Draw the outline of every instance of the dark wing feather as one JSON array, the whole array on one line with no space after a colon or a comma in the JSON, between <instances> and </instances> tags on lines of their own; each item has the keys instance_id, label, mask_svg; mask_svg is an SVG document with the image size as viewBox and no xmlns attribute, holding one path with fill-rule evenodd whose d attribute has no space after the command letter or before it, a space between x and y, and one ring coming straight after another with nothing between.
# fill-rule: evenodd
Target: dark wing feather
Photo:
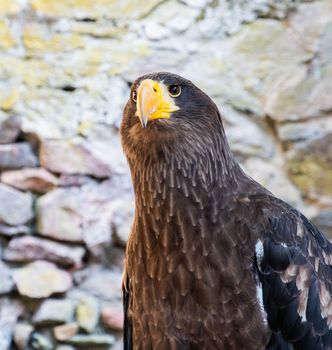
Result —
<instances>
[{"instance_id":1,"label":"dark wing feather","mask_svg":"<svg viewBox=\"0 0 332 350\"><path fill-rule=\"evenodd\" d=\"M271 196L264 197L257 200L262 204L263 217L268 218L266 228L256 246L256 261L259 280L263 291L263 302L269 326L274 332L266 349L289 349L284 343L291 344L293 349L310 350L317 349L332 350L332 245L320 231L307 219L303 215L287 204Z\"/></svg>"},{"instance_id":2,"label":"dark wing feather","mask_svg":"<svg viewBox=\"0 0 332 350\"><path fill-rule=\"evenodd\" d=\"M123 302L124 320L123 338L124 344L124 350L131 350L133 349L132 340L132 327L131 322L128 315L129 310L130 298L129 281L128 277L125 277L123 282L122 291Z\"/></svg>"}]
</instances>

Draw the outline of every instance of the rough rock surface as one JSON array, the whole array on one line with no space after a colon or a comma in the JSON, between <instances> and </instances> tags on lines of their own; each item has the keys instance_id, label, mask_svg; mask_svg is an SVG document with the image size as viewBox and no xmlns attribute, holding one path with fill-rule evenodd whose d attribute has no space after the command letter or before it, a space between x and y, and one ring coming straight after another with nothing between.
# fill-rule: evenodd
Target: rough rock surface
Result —
<instances>
[{"instance_id":1,"label":"rough rock surface","mask_svg":"<svg viewBox=\"0 0 332 350\"><path fill-rule=\"evenodd\" d=\"M41 326L59 324L65 323L71 321L73 317L74 313L74 308L75 306L73 302L69 300L48 299L43 302L32 318L32 322L36 325Z\"/></svg>"},{"instance_id":2,"label":"rough rock surface","mask_svg":"<svg viewBox=\"0 0 332 350\"><path fill-rule=\"evenodd\" d=\"M11 237L11 236L15 236L21 234L29 234L31 233L31 229L30 227L25 225L15 226L11 226L4 224L0 224L0 234Z\"/></svg>"},{"instance_id":3,"label":"rough rock surface","mask_svg":"<svg viewBox=\"0 0 332 350\"><path fill-rule=\"evenodd\" d=\"M18 136L20 132L20 122L18 118L13 116L9 116L8 118L2 118L0 114L0 144L2 144L11 143L15 141Z\"/></svg>"},{"instance_id":4,"label":"rough rock surface","mask_svg":"<svg viewBox=\"0 0 332 350\"><path fill-rule=\"evenodd\" d=\"M101 299L106 300L115 301L121 299L121 288L122 274L121 272L111 271L107 270L107 271L96 268L97 269L92 269L86 279L81 283L80 288L85 291Z\"/></svg>"},{"instance_id":5,"label":"rough rock surface","mask_svg":"<svg viewBox=\"0 0 332 350\"><path fill-rule=\"evenodd\" d=\"M121 199L114 202L114 205L112 209L112 217L111 222L114 241L120 245L125 246L129 235L134 214L134 203L132 199Z\"/></svg>"},{"instance_id":6,"label":"rough rock surface","mask_svg":"<svg viewBox=\"0 0 332 350\"><path fill-rule=\"evenodd\" d=\"M25 350L28 346L29 340L34 328L32 325L24 323L19 323L15 326L13 338L15 344L18 348L20 350Z\"/></svg>"},{"instance_id":7,"label":"rough rock surface","mask_svg":"<svg viewBox=\"0 0 332 350\"><path fill-rule=\"evenodd\" d=\"M68 323L54 327L53 331L54 335L55 338L59 341L65 341L69 339L77 334L79 330L79 325L75 322L71 323Z\"/></svg>"},{"instance_id":8,"label":"rough rock surface","mask_svg":"<svg viewBox=\"0 0 332 350\"><path fill-rule=\"evenodd\" d=\"M1 174L1 182L16 188L20 190L26 191L30 191L38 193L44 193L54 188L59 185L58 179L52 174L43 168L24 168L26 169L18 170L6 171Z\"/></svg>"},{"instance_id":9,"label":"rough rock surface","mask_svg":"<svg viewBox=\"0 0 332 350\"><path fill-rule=\"evenodd\" d=\"M87 332L92 332L96 327L98 323L99 319L99 304L97 299L91 296L85 296L80 299L76 309L76 316L78 323L81 328Z\"/></svg>"},{"instance_id":10,"label":"rough rock surface","mask_svg":"<svg viewBox=\"0 0 332 350\"><path fill-rule=\"evenodd\" d=\"M111 240L111 234L110 223L112 203L111 201L113 197L111 189L106 185L88 184L80 188L56 189L39 198L37 202L37 227L39 234L59 240L78 242L84 242L89 246L97 245Z\"/></svg>"},{"instance_id":11,"label":"rough rock surface","mask_svg":"<svg viewBox=\"0 0 332 350\"><path fill-rule=\"evenodd\" d=\"M332 132L322 137L308 142L300 143L289 152L289 171L292 178L299 188L303 191L304 195L313 196L322 195L332 197Z\"/></svg>"},{"instance_id":12,"label":"rough rock surface","mask_svg":"<svg viewBox=\"0 0 332 350\"><path fill-rule=\"evenodd\" d=\"M109 349L114 340L113 350L123 348L119 334L122 324L121 288L123 257L133 215L133 196L128 168L122 152L118 133L123 107L128 97L130 84L138 75L157 70L171 71L185 76L207 92L220 108L231 147L247 172L278 196L300 209L332 238L332 170L331 151L332 137L332 0L254 0L250 1L204 0L89 1L85 0L0 0L0 282L0 328L0 350L12 350L12 337L20 350L29 340L32 349L72 350L100 348ZM76 305L72 318L38 327L31 334L33 319L44 304L39 298ZM51 318L53 309L46 307L45 319ZM24 311L16 299L21 299L28 305ZM114 334L118 339L104 339L105 333Z\"/></svg>"},{"instance_id":13,"label":"rough rock surface","mask_svg":"<svg viewBox=\"0 0 332 350\"><path fill-rule=\"evenodd\" d=\"M79 347L92 347L111 346L115 343L115 339L113 336L105 334L91 334L87 335L76 335L73 337L67 340L67 342L73 345L75 345Z\"/></svg>"},{"instance_id":14,"label":"rough rock surface","mask_svg":"<svg viewBox=\"0 0 332 350\"><path fill-rule=\"evenodd\" d=\"M10 144L0 144L0 170L7 169L15 169L25 167L32 167L37 166L38 160L36 156L33 152L31 146L25 142Z\"/></svg>"},{"instance_id":15,"label":"rough rock surface","mask_svg":"<svg viewBox=\"0 0 332 350\"><path fill-rule=\"evenodd\" d=\"M32 205L32 198L31 194L18 191L6 185L0 183L0 223L3 223L14 226L23 224L30 220L33 216Z\"/></svg>"},{"instance_id":16,"label":"rough rock surface","mask_svg":"<svg viewBox=\"0 0 332 350\"><path fill-rule=\"evenodd\" d=\"M54 264L42 260L31 263L28 265L14 271L14 281L20 294L32 298L45 298L50 296L55 293L63 293L70 289L72 285L71 275L66 271L58 269Z\"/></svg>"},{"instance_id":17,"label":"rough rock surface","mask_svg":"<svg viewBox=\"0 0 332 350\"><path fill-rule=\"evenodd\" d=\"M50 240L29 236L25 236L23 237L13 238L4 252L4 259L8 261L22 262L27 261L42 260L46 260L63 265L80 267L82 265L82 261L85 251L83 247L70 247Z\"/></svg>"},{"instance_id":18,"label":"rough rock surface","mask_svg":"<svg viewBox=\"0 0 332 350\"><path fill-rule=\"evenodd\" d=\"M332 236L332 211L322 211L322 212L313 218L312 219L313 222L317 225L322 228L322 230L328 234L330 236Z\"/></svg>"},{"instance_id":19,"label":"rough rock surface","mask_svg":"<svg viewBox=\"0 0 332 350\"><path fill-rule=\"evenodd\" d=\"M14 283L12 273L9 267L6 265L0 260L0 282L1 280L0 287L0 295L5 294L11 292L14 288Z\"/></svg>"},{"instance_id":20,"label":"rough rock surface","mask_svg":"<svg viewBox=\"0 0 332 350\"><path fill-rule=\"evenodd\" d=\"M1 298L0 301L0 349L6 350L10 350L12 340L12 336L14 331L15 325L18 319L24 311L21 303L16 300L11 300L7 298Z\"/></svg>"},{"instance_id":21,"label":"rough rock surface","mask_svg":"<svg viewBox=\"0 0 332 350\"><path fill-rule=\"evenodd\" d=\"M123 316L122 309L118 304L112 305L113 304L108 304L103 307L101 311L101 315L103 323L107 328L114 330L119 331L123 329Z\"/></svg>"}]
</instances>

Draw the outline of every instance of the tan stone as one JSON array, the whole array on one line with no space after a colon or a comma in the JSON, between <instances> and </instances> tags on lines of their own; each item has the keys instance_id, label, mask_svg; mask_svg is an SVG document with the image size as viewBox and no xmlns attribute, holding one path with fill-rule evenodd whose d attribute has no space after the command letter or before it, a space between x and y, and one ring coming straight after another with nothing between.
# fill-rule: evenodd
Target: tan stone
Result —
<instances>
[{"instance_id":1,"label":"tan stone","mask_svg":"<svg viewBox=\"0 0 332 350\"><path fill-rule=\"evenodd\" d=\"M5 15L14 14L18 12L22 9L22 1L18 0L0 0L0 15Z\"/></svg>"},{"instance_id":2,"label":"tan stone","mask_svg":"<svg viewBox=\"0 0 332 350\"><path fill-rule=\"evenodd\" d=\"M18 269L14 272L14 278L18 291L21 295L33 298L44 298L56 293L62 293L67 291L72 285L72 279L70 274L63 270L58 269L54 264L44 261L36 261L22 268Z\"/></svg>"},{"instance_id":3,"label":"tan stone","mask_svg":"<svg viewBox=\"0 0 332 350\"><path fill-rule=\"evenodd\" d=\"M83 296L79 301L76 311L76 315L77 321L80 327L87 332L93 332L98 324L99 318L99 304L96 298L89 296Z\"/></svg>"},{"instance_id":4,"label":"tan stone","mask_svg":"<svg viewBox=\"0 0 332 350\"><path fill-rule=\"evenodd\" d=\"M316 198L319 196L332 196L332 134L330 133L318 139L315 139L310 142L300 144L290 151L288 155L288 166L290 175L295 184L300 188L304 196Z\"/></svg>"},{"instance_id":5,"label":"tan stone","mask_svg":"<svg viewBox=\"0 0 332 350\"><path fill-rule=\"evenodd\" d=\"M0 48L4 49L8 49L15 46L16 45L16 41L9 27L7 22L0 20Z\"/></svg>"},{"instance_id":6,"label":"tan stone","mask_svg":"<svg viewBox=\"0 0 332 350\"><path fill-rule=\"evenodd\" d=\"M5 91L1 86L0 93L1 93L0 98L0 109L5 110L3 111L8 111L12 110L19 98L19 93L16 87L8 85Z\"/></svg>"},{"instance_id":7,"label":"tan stone","mask_svg":"<svg viewBox=\"0 0 332 350\"><path fill-rule=\"evenodd\" d=\"M73 50L84 46L84 39L79 35L70 33L66 34L57 34L49 30L46 30L45 26L37 24L30 24L25 27L23 34L23 42L28 51L32 53L59 52L64 52Z\"/></svg>"},{"instance_id":8,"label":"tan stone","mask_svg":"<svg viewBox=\"0 0 332 350\"><path fill-rule=\"evenodd\" d=\"M50 0L32 0L31 2L34 9L40 13L48 16L65 17L92 18L100 17L115 18L126 17L135 18L139 18L147 14L157 5L163 1L161 0L146 0L143 2L140 0L125 0L121 1L115 0L100 0L96 1L86 0L60 0L56 1Z\"/></svg>"},{"instance_id":9,"label":"tan stone","mask_svg":"<svg viewBox=\"0 0 332 350\"><path fill-rule=\"evenodd\" d=\"M116 38L121 36L125 34L128 30L126 26L116 25L109 21L101 19L97 22L87 22L75 21L70 23L71 30L75 33L81 34L90 35L97 38Z\"/></svg>"},{"instance_id":10,"label":"tan stone","mask_svg":"<svg viewBox=\"0 0 332 350\"><path fill-rule=\"evenodd\" d=\"M21 190L27 191L31 191L39 193L44 193L52 189L57 186L59 182L57 178L52 174L45 169L41 168L25 168L25 169L6 171L2 172L0 177L2 182L9 185Z\"/></svg>"},{"instance_id":11,"label":"tan stone","mask_svg":"<svg viewBox=\"0 0 332 350\"><path fill-rule=\"evenodd\" d=\"M5 261L23 262L41 260L46 260L66 266L72 266L79 269L82 265L82 261L86 250L82 247L74 246L68 246L64 244L41 238L32 236L24 236L22 237L16 237L11 239L3 254Z\"/></svg>"},{"instance_id":12,"label":"tan stone","mask_svg":"<svg viewBox=\"0 0 332 350\"><path fill-rule=\"evenodd\" d=\"M24 323L17 323L14 330L13 338L14 342L18 348L19 350L23 350L27 349L30 337L34 329L32 325Z\"/></svg>"},{"instance_id":13,"label":"tan stone","mask_svg":"<svg viewBox=\"0 0 332 350\"><path fill-rule=\"evenodd\" d=\"M102 321L105 326L110 329L119 331L123 329L123 309L121 304L108 304L110 305L105 305L102 309L101 313Z\"/></svg>"},{"instance_id":14,"label":"tan stone","mask_svg":"<svg viewBox=\"0 0 332 350\"><path fill-rule=\"evenodd\" d=\"M77 323L73 322L74 323L70 323L58 326L53 328L54 337L59 341L65 341L77 334L79 330L79 327Z\"/></svg>"},{"instance_id":15,"label":"tan stone","mask_svg":"<svg viewBox=\"0 0 332 350\"><path fill-rule=\"evenodd\" d=\"M0 55L0 75L10 76L13 80L17 81L21 81L30 87L33 86L39 86L44 85L48 82L50 78L58 74L54 67L42 60L36 59L32 59L26 60L14 57L8 56L4 56ZM31 95L26 95L22 94L21 96L22 100L26 100ZM0 101L2 100L0 96Z\"/></svg>"}]
</instances>

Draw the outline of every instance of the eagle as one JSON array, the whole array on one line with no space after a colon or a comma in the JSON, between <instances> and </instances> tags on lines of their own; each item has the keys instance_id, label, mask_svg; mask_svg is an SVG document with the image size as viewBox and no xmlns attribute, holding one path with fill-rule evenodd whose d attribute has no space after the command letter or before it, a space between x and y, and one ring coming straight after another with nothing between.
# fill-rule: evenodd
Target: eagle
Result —
<instances>
[{"instance_id":1,"label":"eagle","mask_svg":"<svg viewBox=\"0 0 332 350\"><path fill-rule=\"evenodd\" d=\"M332 246L325 236L300 212L268 191L244 172L232 153L226 138L221 115L214 102L190 81L172 73L160 72L139 77L132 85L129 99L125 107L120 130L123 148L130 167L135 197L135 213L126 249L123 283L124 327L124 350L215 350L242 349L295 350L332 349Z\"/></svg>"}]
</instances>

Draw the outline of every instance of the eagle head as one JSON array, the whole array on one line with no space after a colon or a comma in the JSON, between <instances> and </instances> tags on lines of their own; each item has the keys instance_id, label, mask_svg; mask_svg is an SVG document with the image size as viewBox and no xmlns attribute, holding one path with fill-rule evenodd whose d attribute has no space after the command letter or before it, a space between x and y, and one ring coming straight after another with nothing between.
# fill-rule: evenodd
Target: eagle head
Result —
<instances>
[{"instance_id":1,"label":"eagle head","mask_svg":"<svg viewBox=\"0 0 332 350\"><path fill-rule=\"evenodd\" d=\"M137 79L132 85L129 99L125 107L121 128L121 132L123 147L128 159L133 155L151 154L163 151L172 153L191 152L198 148L210 147L215 138L223 135L221 118L217 107L207 95L190 81L173 73L160 72L145 75Z\"/></svg>"}]
</instances>

